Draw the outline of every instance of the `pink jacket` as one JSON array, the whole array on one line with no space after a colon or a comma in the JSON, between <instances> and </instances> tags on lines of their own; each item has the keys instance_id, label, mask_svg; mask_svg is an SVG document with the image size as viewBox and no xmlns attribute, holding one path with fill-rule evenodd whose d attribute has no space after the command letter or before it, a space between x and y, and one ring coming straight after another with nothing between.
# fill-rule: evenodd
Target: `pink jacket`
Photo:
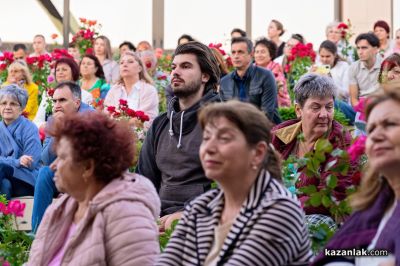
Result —
<instances>
[{"instance_id":1,"label":"pink jacket","mask_svg":"<svg viewBox=\"0 0 400 266\"><path fill-rule=\"evenodd\" d=\"M127 174L122 178L115 179L97 194L90 203L89 207L83 218L77 225L76 231L69 240L62 261L61 265L137 265L142 266L154 264L160 252L156 220L160 211L160 202L156 190L150 181L146 178L136 174ZM47 265L63 244L77 207L77 202L71 197L65 194L48 208L31 248L28 265Z\"/></svg>"}]
</instances>

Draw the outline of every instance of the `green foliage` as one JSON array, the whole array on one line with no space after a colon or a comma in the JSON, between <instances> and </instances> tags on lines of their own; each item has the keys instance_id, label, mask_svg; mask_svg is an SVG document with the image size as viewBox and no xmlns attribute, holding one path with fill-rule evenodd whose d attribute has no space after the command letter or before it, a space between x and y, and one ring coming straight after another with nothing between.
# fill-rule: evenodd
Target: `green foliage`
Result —
<instances>
[{"instance_id":1,"label":"green foliage","mask_svg":"<svg viewBox=\"0 0 400 266\"><path fill-rule=\"evenodd\" d=\"M310 235L311 243L311 248L314 254L317 254L322 251L322 249L327 243L331 237L332 237L336 230L334 229L328 228L330 227L326 224L322 223L323 224L315 225L309 225L308 227Z\"/></svg>"},{"instance_id":2,"label":"green foliage","mask_svg":"<svg viewBox=\"0 0 400 266\"><path fill-rule=\"evenodd\" d=\"M174 220L171 225L171 227L170 229L166 229L164 233L160 233L159 239L160 249L162 253L165 249L172 235L173 231L174 231L177 224L178 224L179 220Z\"/></svg>"},{"instance_id":3,"label":"green foliage","mask_svg":"<svg viewBox=\"0 0 400 266\"><path fill-rule=\"evenodd\" d=\"M13 225L16 224L15 216L10 214L6 215L0 211L0 261L3 260L8 262L14 266L21 265L28 260L29 251L34 238L34 236L25 232L21 231L15 230ZM8 203L4 195L0 195L0 203L4 204Z\"/></svg>"}]
</instances>

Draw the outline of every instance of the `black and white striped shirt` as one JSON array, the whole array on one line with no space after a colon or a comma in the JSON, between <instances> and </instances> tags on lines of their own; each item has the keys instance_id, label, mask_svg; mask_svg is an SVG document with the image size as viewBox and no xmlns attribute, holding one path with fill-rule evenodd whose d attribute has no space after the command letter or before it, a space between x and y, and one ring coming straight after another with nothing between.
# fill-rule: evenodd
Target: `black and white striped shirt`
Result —
<instances>
[{"instance_id":1,"label":"black and white striped shirt","mask_svg":"<svg viewBox=\"0 0 400 266\"><path fill-rule=\"evenodd\" d=\"M307 228L304 221L304 213L297 198L293 195L278 181L270 176L268 172L262 171L252 187L248 196L243 205L226 238L219 254L218 265L249 265L253 266L260 265L307 265L312 256ZM224 192L218 189L207 192L200 196L187 205L183 215L165 251L161 256L156 265L203 265L212 245L214 237L214 228L218 225L224 205Z\"/></svg>"}]
</instances>

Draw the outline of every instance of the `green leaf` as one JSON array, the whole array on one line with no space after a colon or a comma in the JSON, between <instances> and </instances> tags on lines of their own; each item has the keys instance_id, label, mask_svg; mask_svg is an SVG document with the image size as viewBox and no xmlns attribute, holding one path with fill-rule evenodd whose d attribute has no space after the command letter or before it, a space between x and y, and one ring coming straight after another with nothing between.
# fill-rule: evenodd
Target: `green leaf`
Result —
<instances>
[{"instance_id":1,"label":"green leaf","mask_svg":"<svg viewBox=\"0 0 400 266\"><path fill-rule=\"evenodd\" d=\"M315 152L315 155L314 156L320 163L325 162L326 158L324 153L322 152Z\"/></svg>"},{"instance_id":2,"label":"green leaf","mask_svg":"<svg viewBox=\"0 0 400 266\"><path fill-rule=\"evenodd\" d=\"M329 188L334 189L337 185L337 177L334 175L329 175L326 180L326 183Z\"/></svg>"},{"instance_id":3,"label":"green leaf","mask_svg":"<svg viewBox=\"0 0 400 266\"><path fill-rule=\"evenodd\" d=\"M331 206L332 202L332 200L326 195L325 194L322 198L322 205L327 208L330 206Z\"/></svg>"},{"instance_id":4,"label":"green leaf","mask_svg":"<svg viewBox=\"0 0 400 266\"><path fill-rule=\"evenodd\" d=\"M315 185L310 185L303 187L299 188L299 190L300 192L305 194L307 195L311 195L313 193L317 192L317 189Z\"/></svg>"},{"instance_id":5,"label":"green leaf","mask_svg":"<svg viewBox=\"0 0 400 266\"><path fill-rule=\"evenodd\" d=\"M309 201L311 205L311 206L316 207L320 206L321 204L321 199L322 201L321 194L318 192L314 193L313 193L310 198Z\"/></svg>"},{"instance_id":6,"label":"green leaf","mask_svg":"<svg viewBox=\"0 0 400 266\"><path fill-rule=\"evenodd\" d=\"M325 139L318 139L315 145L316 149L316 151L321 151L326 153L330 153L332 151L333 147L329 140Z\"/></svg>"}]
</instances>

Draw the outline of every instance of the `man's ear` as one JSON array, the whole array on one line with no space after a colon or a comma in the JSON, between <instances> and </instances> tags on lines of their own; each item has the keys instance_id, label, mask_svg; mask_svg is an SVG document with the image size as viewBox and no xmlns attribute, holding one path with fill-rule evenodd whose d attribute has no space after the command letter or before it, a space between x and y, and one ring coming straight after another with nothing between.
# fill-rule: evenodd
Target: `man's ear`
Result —
<instances>
[{"instance_id":1,"label":"man's ear","mask_svg":"<svg viewBox=\"0 0 400 266\"><path fill-rule=\"evenodd\" d=\"M299 104L297 102L295 105L295 110L297 118L301 118L302 114L302 110Z\"/></svg>"},{"instance_id":2,"label":"man's ear","mask_svg":"<svg viewBox=\"0 0 400 266\"><path fill-rule=\"evenodd\" d=\"M210 75L206 73L202 73L202 81L203 83L207 83L209 81L210 77Z\"/></svg>"},{"instance_id":3,"label":"man's ear","mask_svg":"<svg viewBox=\"0 0 400 266\"><path fill-rule=\"evenodd\" d=\"M75 99L75 102L76 110L78 110L81 104L81 100L79 99Z\"/></svg>"}]
</instances>

